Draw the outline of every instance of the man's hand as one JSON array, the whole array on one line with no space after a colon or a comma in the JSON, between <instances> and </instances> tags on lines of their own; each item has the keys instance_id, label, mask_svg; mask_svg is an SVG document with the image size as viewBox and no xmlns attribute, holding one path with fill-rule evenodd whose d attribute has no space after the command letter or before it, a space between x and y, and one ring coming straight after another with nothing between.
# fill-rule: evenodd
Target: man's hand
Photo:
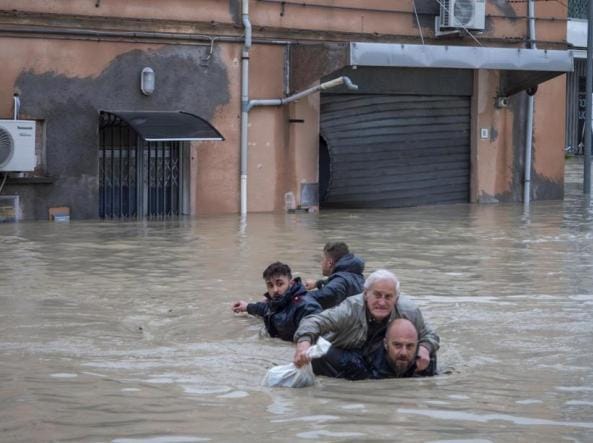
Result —
<instances>
[{"instance_id":1,"label":"man's hand","mask_svg":"<svg viewBox=\"0 0 593 443\"><path fill-rule=\"evenodd\" d=\"M247 310L247 302L240 300L242 301L237 301L233 303L232 308L233 312L236 313L246 312Z\"/></svg>"},{"instance_id":2,"label":"man's hand","mask_svg":"<svg viewBox=\"0 0 593 443\"><path fill-rule=\"evenodd\" d=\"M309 348L311 347L311 343L308 341L302 341L297 343L296 350L293 359L294 366L301 367L308 363L310 360L306 353Z\"/></svg>"},{"instance_id":3,"label":"man's hand","mask_svg":"<svg viewBox=\"0 0 593 443\"><path fill-rule=\"evenodd\" d=\"M418 353L416 363L416 372L419 372L424 370L429 367L430 359L430 355L428 349L425 347L420 345L418 349Z\"/></svg>"},{"instance_id":4,"label":"man's hand","mask_svg":"<svg viewBox=\"0 0 593 443\"><path fill-rule=\"evenodd\" d=\"M305 280L304 285L307 290L313 290L317 288L316 284L316 280L308 279L309 280Z\"/></svg>"}]
</instances>

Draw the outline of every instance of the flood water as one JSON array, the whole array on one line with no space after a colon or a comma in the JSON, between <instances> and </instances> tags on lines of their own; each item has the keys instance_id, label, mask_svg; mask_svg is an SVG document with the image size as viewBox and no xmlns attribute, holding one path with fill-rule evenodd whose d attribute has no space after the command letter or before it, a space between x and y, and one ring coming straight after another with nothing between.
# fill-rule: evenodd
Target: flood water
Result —
<instances>
[{"instance_id":1,"label":"flood water","mask_svg":"<svg viewBox=\"0 0 593 443\"><path fill-rule=\"evenodd\" d=\"M593 441L593 207L579 190L580 166L568 171L565 201L533 203L527 214L521 205L459 205L371 211L324 211L320 214L250 214L246 226L235 216L207 217L170 222L72 222L68 224L41 222L0 225L0 441L5 442L81 442L148 443L220 441L381 441L476 442ZM235 299L259 300L264 288L260 273L273 260L289 262L296 274L309 278L318 277L321 248L327 240L346 240L354 252L367 260L367 272L385 266L401 278L402 291L416 300L442 340L438 363L444 374L433 378L351 382L320 377L315 387L302 389L264 388L259 383L269 367L291 361L293 345L263 336L261 320L230 312Z\"/></svg>"}]
</instances>

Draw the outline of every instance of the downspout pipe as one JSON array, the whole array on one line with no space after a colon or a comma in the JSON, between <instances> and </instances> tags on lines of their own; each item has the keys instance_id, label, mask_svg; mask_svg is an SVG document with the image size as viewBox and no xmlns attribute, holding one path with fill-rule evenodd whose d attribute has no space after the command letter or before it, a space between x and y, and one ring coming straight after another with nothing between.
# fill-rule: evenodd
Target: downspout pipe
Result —
<instances>
[{"instance_id":1,"label":"downspout pipe","mask_svg":"<svg viewBox=\"0 0 593 443\"><path fill-rule=\"evenodd\" d=\"M249 17L249 0L242 0L242 23L245 31L244 36L244 43L242 51L241 64L241 109L240 132L240 215L244 217L247 213L247 171L248 149L248 128L249 122L248 118L249 106L249 52L252 45L252 28Z\"/></svg>"},{"instance_id":2,"label":"downspout pipe","mask_svg":"<svg viewBox=\"0 0 593 443\"><path fill-rule=\"evenodd\" d=\"M358 86L352 83L349 77L345 76L341 76L310 88L285 98L273 99L262 99L250 100L247 98L243 105L241 132L241 216L244 221L247 214L247 169L248 151L247 147L248 133L248 113L253 107L260 106L281 106L295 101L304 97L322 90L333 88L344 84L349 90L357 90Z\"/></svg>"},{"instance_id":3,"label":"downspout pipe","mask_svg":"<svg viewBox=\"0 0 593 443\"><path fill-rule=\"evenodd\" d=\"M525 206L529 206L531 195L531 182L532 160L533 125L534 101L534 92L528 90L528 94L526 131L524 173L524 189L523 201ZM536 50L535 13L535 0L529 0L528 5L529 29L529 47Z\"/></svg>"},{"instance_id":4,"label":"downspout pipe","mask_svg":"<svg viewBox=\"0 0 593 443\"><path fill-rule=\"evenodd\" d=\"M343 84L349 89L358 89L349 78L344 76L331 80L288 97L277 99L249 100L249 51L252 45L252 28L249 17L249 0L242 0L242 22L245 32L241 66L241 109L240 132L240 215L244 220L247 214L248 145L249 111L256 106L281 106L321 90L332 88Z\"/></svg>"}]
</instances>

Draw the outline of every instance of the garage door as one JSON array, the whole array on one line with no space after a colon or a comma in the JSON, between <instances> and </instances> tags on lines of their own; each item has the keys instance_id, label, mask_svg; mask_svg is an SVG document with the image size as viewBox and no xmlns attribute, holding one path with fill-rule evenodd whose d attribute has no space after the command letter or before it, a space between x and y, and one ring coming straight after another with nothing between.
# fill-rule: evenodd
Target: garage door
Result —
<instances>
[{"instance_id":1,"label":"garage door","mask_svg":"<svg viewBox=\"0 0 593 443\"><path fill-rule=\"evenodd\" d=\"M320 152L320 183L325 183L320 196L322 207L375 208L398 207L469 201L470 173L470 96L407 95L381 94L323 94L321 98L321 135L328 152Z\"/></svg>"}]
</instances>

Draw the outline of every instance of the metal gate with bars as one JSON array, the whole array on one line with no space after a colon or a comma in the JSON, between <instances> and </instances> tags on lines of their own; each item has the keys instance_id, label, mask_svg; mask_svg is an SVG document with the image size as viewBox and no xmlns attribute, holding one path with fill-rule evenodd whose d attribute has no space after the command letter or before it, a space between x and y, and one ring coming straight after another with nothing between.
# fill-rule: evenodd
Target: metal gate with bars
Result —
<instances>
[{"instance_id":1,"label":"metal gate with bars","mask_svg":"<svg viewBox=\"0 0 593 443\"><path fill-rule=\"evenodd\" d=\"M584 143L584 127L586 108L586 59L574 59L574 71L567 73L566 94L566 122L565 145L565 152L572 154L582 154Z\"/></svg>"},{"instance_id":2,"label":"metal gate with bars","mask_svg":"<svg viewBox=\"0 0 593 443\"><path fill-rule=\"evenodd\" d=\"M183 147L187 142L173 141L151 142L144 141L126 121L111 113L101 113L99 137L99 217L104 218L164 217L182 215L183 205L183 184L182 180L183 162Z\"/></svg>"}]
</instances>

